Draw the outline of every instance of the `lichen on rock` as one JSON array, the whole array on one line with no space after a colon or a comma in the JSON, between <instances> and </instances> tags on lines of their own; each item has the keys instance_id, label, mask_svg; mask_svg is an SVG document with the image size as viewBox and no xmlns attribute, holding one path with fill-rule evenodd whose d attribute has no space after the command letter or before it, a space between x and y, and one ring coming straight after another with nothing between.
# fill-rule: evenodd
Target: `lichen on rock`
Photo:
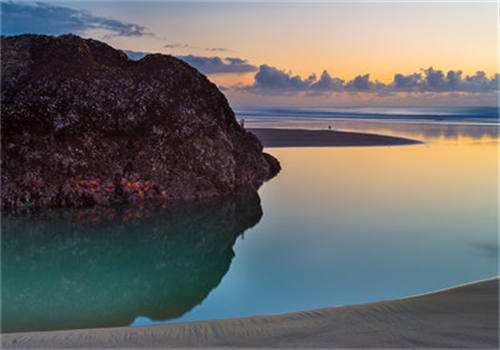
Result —
<instances>
[{"instance_id":1,"label":"lichen on rock","mask_svg":"<svg viewBox=\"0 0 500 350\"><path fill-rule=\"evenodd\" d=\"M239 125L224 95L205 76L184 62L171 56L157 54L149 55L138 61L129 60L124 53L101 42L72 35L59 36L21 35L1 38L2 72L1 112L2 178L2 208L9 211L28 208L71 207L221 196L235 192L241 187L256 187L279 172L281 166L275 158L265 153L258 139Z\"/></svg>"}]
</instances>

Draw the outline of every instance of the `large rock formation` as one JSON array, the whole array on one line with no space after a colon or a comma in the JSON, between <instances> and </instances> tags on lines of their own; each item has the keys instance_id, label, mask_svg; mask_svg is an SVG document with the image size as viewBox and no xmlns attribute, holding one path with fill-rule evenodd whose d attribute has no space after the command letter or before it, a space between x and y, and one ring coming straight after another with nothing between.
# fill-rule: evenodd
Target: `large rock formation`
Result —
<instances>
[{"instance_id":1,"label":"large rock formation","mask_svg":"<svg viewBox=\"0 0 500 350\"><path fill-rule=\"evenodd\" d=\"M22 35L1 38L2 72L1 112L2 176L2 208L9 210L24 208L58 207L207 197L224 195L235 191L240 187L255 187L276 174L280 168L276 159L262 152L262 145L255 136L240 127L226 99L213 83L191 66L173 57L159 54L149 55L138 61L129 60L124 53L98 41L88 40L72 35L58 36Z\"/></svg>"}]
</instances>

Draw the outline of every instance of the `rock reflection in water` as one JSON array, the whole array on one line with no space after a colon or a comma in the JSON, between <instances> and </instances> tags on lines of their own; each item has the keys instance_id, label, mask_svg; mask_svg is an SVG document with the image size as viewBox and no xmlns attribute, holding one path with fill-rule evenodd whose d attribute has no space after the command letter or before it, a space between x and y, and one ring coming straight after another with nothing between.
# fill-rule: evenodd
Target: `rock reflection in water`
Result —
<instances>
[{"instance_id":1,"label":"rock reflection in water","mask_svg":"<svg viewBox=\"0 0 500 350\"><path fill-rule=\"evenodd\" d=\"M126 208L57 211L39 215L2 217L2 332L119 326L129 325L138 316L145 316L155 320L164 320L179 317L201 302L219 283L228 270L234 253L232 247L237 237L258 222L263 215L257 192L248 192L239 196L197 203L184 203L156 209Z\"/></svg>"}]
</instances>

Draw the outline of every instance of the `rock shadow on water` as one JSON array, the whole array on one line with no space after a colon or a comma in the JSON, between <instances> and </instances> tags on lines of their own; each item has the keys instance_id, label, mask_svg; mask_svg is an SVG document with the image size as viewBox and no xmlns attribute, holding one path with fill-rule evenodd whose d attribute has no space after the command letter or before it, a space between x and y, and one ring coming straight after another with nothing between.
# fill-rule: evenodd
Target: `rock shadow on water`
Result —
<instances>
[{"instance_id":1,"label":"rock shadow on water","mask_svg":"<svg viewBox=\"0 0 500 350\"><path fill-rule=\"evenodd\" d=\"M131 324L137 316L144 316L156 321L177 318L202 302L219 283L228 270L234 254L233 248L236 238L249 228L257 224L263 215L258 194L254 191L248 191L234 196L195 202L181 202L160 208L129 207L58 210L23 216L3 216L2 221L2 332L125 326Z\"/></svg>"}]
</instances>

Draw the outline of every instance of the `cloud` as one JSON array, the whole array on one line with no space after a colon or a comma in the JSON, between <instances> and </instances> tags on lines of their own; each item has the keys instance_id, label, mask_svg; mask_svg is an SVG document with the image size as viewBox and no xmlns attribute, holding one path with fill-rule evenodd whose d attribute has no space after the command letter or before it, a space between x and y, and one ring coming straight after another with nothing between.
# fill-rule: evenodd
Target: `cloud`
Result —
<instances>
[{"instance_id":1,"label":"cloud","mask_svg":"<svg viewBox=\"0 0 500 350\"><path fill-rule=\"evenodd\" d=\"M241 58L226 57L226 60L232 64L245 64L247 61L248 60L240 59Z\"/></svg>"},{"instance_id":2,"label":"cloud","mask_svg":"<svg viewBox=\"0 0 500 350\"><path fill-rule=\"evenodd\" d=\"M175 43L171 43L173 44L168 44L164 45L164 48L171 49L183 49L191 47L187 44Z\"/></svg>"},{"instance_id":3,"label":"cloud","mask_svg":"<svg viewBox=\"0 0 500 350\"><path fill-rule=\"evenodd\" d=\"M232 52L233 50L227 48L219 47L201 47L193 46L189 44L185 43L168 43L164 45L164 48L171 50L187 50L185 49L202 50L212 52Z\"/></svg>"},{"instance_id":4,"label":"cloud","mask_svg":"<svg viewBox=\"0 0 500 350\"><path fill-rule=\"evenodd\" d=\"M489 78L481 70L470 76L462 77L462 71L451 70L446 73L431 67L420 72L407 75L396 73L393 80L390 84L370 80L370 73L359 75L346 83L343 79L332 77L325 69L318 80L314 73L305 78L265 64L260 66L258 71L255 75L255 82L251 85L234 88L265 93L272 92L278 94L293 92L304 92L308 95L315 96L331 92L368 92L383 96L389 96L399 92L433 93L438 92L446 92L450 93L457 92L490 92L499 90L500 75L496 74Z\"/></svg>"},{"instance_id":5,"label":"cloud","mask_svg":"<svg viewBox=\"0 0 500 350\"><path fill-rule=\"evenodd\" d=\"M429 91L441 91L445 90L447 84L446 83L444 73L440 70L435 70L431 67L425 70L424 69L426 77L425 80Z\"/></svg>"},{"instance_id":6,"label":"cloud","mask_svg":"<svg viewBox=\"0 0 500 350\"><path fill-rule=\"evenodd\" d=\"M481 71L477 71L475 75L471 76L467 76L459 83L460 91L483 91L500 90L500 74L496 74L490 79L487 78L485 73Z\"/></svg>"},{"instance_id":7,"label":"cloud","mask_svg":"<svg viewBox=\"0 0 500 350\"><path fill-rule=\"evenodd\" d=\"M69 33L81 34L88 30L93 30L97 29L104 30L115 36L120 36L139 37L152 34L147 32L145 27L135 24L92 15L89 11L75 9L38 2L33 4L24 4L13 2L2 2L1 6L2 14L2 34L7 35L14 35L28 33L57 35Z\"/></svg>"},{"instance_id":8,"label":"cloud","mask_svg":"<svg viewBox=\"0 0 500 350\"><path fill-rule=\"evenodd\" d=\"M225 48L217 47L213 47L211 48L205 48L206 51L217 52L229 52L233 51L233 50Z\"/></svg>"},{"instance_id":9,"label":"cloud","mask_svg":"<svg viewBox=\"0 0 500 350\"><path fill-rule=\"evenodd\" d=\"M243 89L258 91L258 90L279 92L300 91L305 91L310 94L317 95L321 92L356 91L371 90L377 88L382 89L385 85L378 82L373 82L369 80L369 74L361 75L345 84L343 79L332 77L325 69L319 79L313 74L306 78L301 77L265 64L260 66L258 71L255 76L255 83Z\"/></svg>"},{"instance_id":10,"label":"cloud","mask_svg":"<svg viewBox=\"0 0 500 350\"><path fill-rule=\"evenodd\" d=\"M186 62L199 70L205 74L230 73L245 73L257 71L257 67L250 64L245 59L226 57L228 58L214 57L209 57L190 55L184 56L175 56L178 58Z\"/></svg>"},{"instance_id":11,"label":"cloud","mask_svg":"<svg viewBox=\"0 0 500 350\"><path fill-rule=\"evenodd\" d=\"M408 90L412 90L417 88L421 86L423 82L421 73L414 73L406 76L402 74L398 73L394 75L393 87L396 89Z\"/></svg>"},{"instance_id":12,"label":"cloud","mask_svg":"<svg viewBox=\"0 0 500 350\"><path fill-rule=\"evenodd\" d=\"M313 81L316 80L316 76L312 75L304 80L299 75L293 76L291 74L265 64L260 66L258 71L255 76L255 83L248 88L257 90L262 89L294 90L296 91L308 89Z\"/></svg>"},{"instance_id":13,"label":"cloud","mask_svg":"<svg viewBox=\"0 0 500 350\"><path fill-rule=\"evenodd\" d=\"M340 91L343 89L344 85L344 80L337 78L332 78L329 73L325 70L324 70L319 80L314 83L309 87L314 90L327 91Z\"/></svg>"},{"instance_id":14,"label":"cloud","mask_svg":"<svg viewBox=\"0 0 500 350\"><path fill-rule=\"evenodd\" d=\"M450 88L455 89L459 87L462 80L461 74L462 76L462 71L454 71L452 70L448 72L446 78L448 81L448 86L449 84Z\"/></svg>"},{"instance_id":15,"label":"cloud","mask_svg":"<svg viewBox=\"0 0 500 350\"><path fill-rule=\"evenodd\" d=\"M174 56L184 61L205 74L232 73L242 73L253 72L257 70L257 67L249 64L247 60L239 58L229 57L224 58L218 57L209 57L190 55L184 56ZM151 52L147 52L128 50L123 50L131 60L140 60ZM229 89L228 87L224 87L224 89Z\"/></svg>"},{"instance_id":16,"label":"cloud","mask_svg":"<svg viewBox=\"0 0 500 350\"><path fill-rule=\"evenodd\" d=\"M370 90L374 88L375 84L369 80L370 74L366 74L364 75L360 75L356 76L353 80L349 81L345 86L346 89L351 90Z\"/></svg>"},{"instance_id":17,"label":"cloud","mask_svg":"<svg viewBox=\"0 0 500 350\"><path fill-rule=\"evenodd\" d=\"M424 76L420 73L414 73L410 75L395 74L393 83L388 87L398 91L438 92L477 92L494 91L499 90L499 74L496 74L489 79L483 71L477 71L474 75L462 77L462 70L449 70L446 74L441 70L437 70L430 66L428 69L423 69Z\"/></svg>"}]
</instances>

